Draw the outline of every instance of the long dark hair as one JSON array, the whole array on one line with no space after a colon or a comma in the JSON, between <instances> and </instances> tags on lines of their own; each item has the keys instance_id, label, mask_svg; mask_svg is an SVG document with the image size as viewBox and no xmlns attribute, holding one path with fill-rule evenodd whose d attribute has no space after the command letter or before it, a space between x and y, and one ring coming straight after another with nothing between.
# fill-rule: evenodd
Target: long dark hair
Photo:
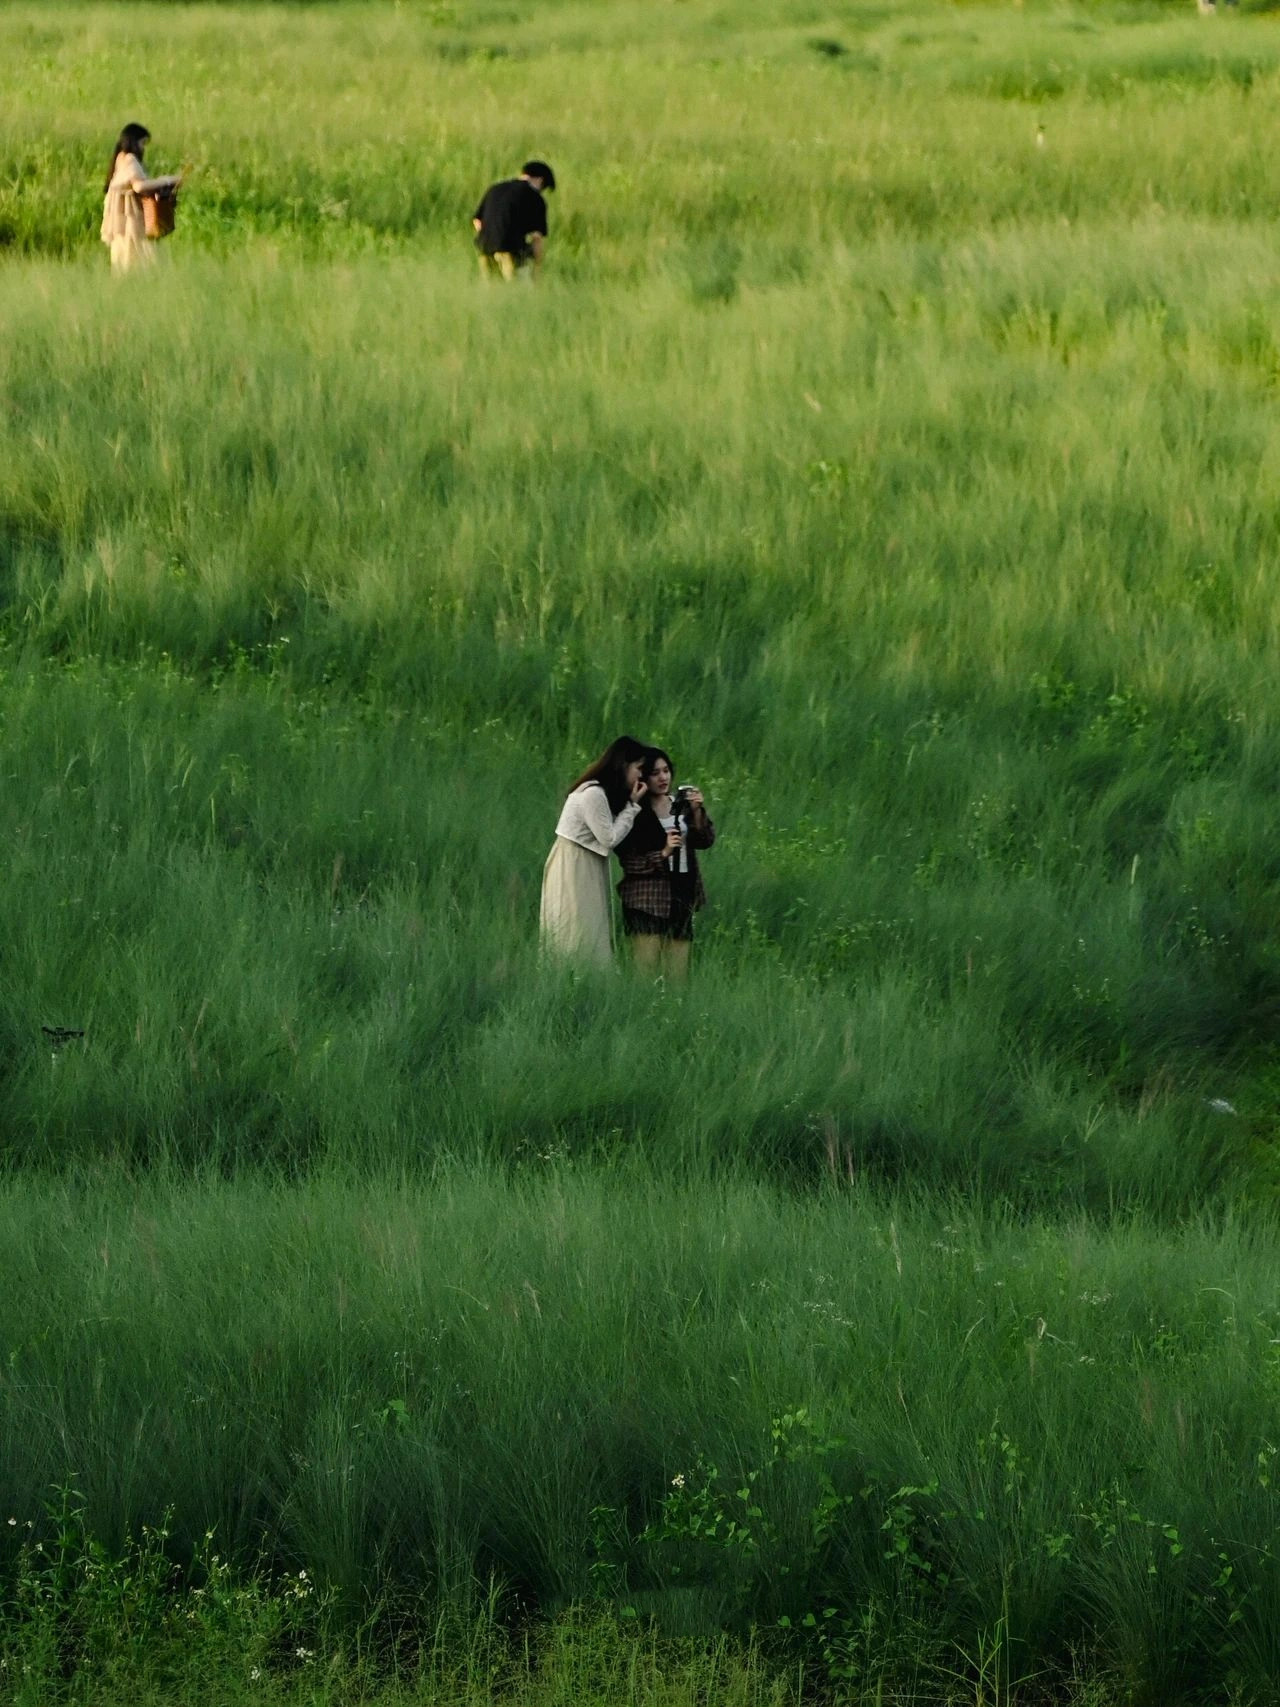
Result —
<instances>
[{"instance_id":1,"label":"long dark hair","mask_svg":"<svg viewBox=\"0 0 1280 1707\"><path fill-rule=\"evenodd\" d=\"M150 139L150 134L143 125L135 123L130 123L125 125L113 149L110 166L104 188L104 195L110 187L118 157L122 153L133 155L141 159L144 146Z\"/></svg>"},{"instance_id":2,"label":"long dark hair","mask_svg":"<svg viewBox=\"0 0 1280 1707\"><path fill-rule=\"evenodd\" d=\"M641 809L631 829L619 849L635 853L651 852L666 845L666 834L654 809L652 795L646 792L641 801ZM646 750L642 763L641 777L648 782L658 761L665 761L674 779L674 766L668 753L659 747L651 747Z\"/></svg>"},{"instance_id":3,"label":"long dark hair","mask_svg":"<svg viewBox=\"0 0 1280 1707\"><path fill-rule=\"evenodd\" d=\"M567 794L571 794L586 783L599 783L604 790L612 812L616 815L628 802L630 795L625 773L630 764L646 758L650 750L644 743L629 735L623 735L614 740L598 758L568 787Z\"/></svg>"}]
</instances>

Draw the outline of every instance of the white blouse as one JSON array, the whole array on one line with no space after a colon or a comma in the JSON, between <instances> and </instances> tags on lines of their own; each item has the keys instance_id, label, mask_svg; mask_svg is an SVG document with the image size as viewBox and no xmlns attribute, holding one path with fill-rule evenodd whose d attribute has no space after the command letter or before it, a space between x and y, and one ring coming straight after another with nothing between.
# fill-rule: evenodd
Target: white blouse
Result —
<instances>
[{"instance_id":1,"label":"white blouse","mask_svg":"<svg viewBox=\"0 0 1280 1707\"><path fill-rule=\"evenodd\" d=\"M640 809L638 801L629 803L615 816L611 811L605 790L599 783L591 782L582 785L567 797L556 827L555 834L605 858L628 834Z\"/></svg>"},{"instance_id":2,"label":"white blouse","mask_svg":"<svg viewBox=\"0 0 1280 1707\"><path fill-rule=\"evenodd\" d=\"M115 239L127 237L141 244L145 237L145 221L140 197L133 189L134 183L148 181L141 161L135 156L122 152L117 156L110 184L105 195L101 238L104 243L111 244Z\"/></svg>"}]
</instances>

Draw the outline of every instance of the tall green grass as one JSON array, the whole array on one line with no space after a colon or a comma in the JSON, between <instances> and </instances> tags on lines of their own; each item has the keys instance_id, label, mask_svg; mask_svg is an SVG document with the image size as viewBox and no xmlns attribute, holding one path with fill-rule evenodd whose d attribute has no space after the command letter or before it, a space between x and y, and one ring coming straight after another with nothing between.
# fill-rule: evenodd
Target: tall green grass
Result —
<instances>
[{"instance_id":1,"label":"tall green grass","mask_svg":"<svg viewBox=\"0 0 1280 1707\"><path fill-rule=\"evenodd\" d=\"M106 153L125 118L144 114L159 160L193 167L183 241L226 252L256 233L352 256L459 245L480 188L536 150L556 163L559 264L581 274L642 272L655 254L736 244L759 264L785 270L830 244L884 231L954 235L984 225L1167 209L1182 217L1267 218L1271 201L1252 165L1272 147L1277 48L1264 21L1224 17L1207 26L1185 6L969 7L747 4L727 14L711 5L541 3L532 17L505 3L196 7L19 4L1 22L7 98L0 130L0 240L22 253L74 254L94 236ZM1195 124L1167 121L1195 101ZM1043 122L1048 148L1033 146Z\"/></svg>"},{"instance_id":2,"label":"tall green grass","mask_svg":"<svg viewBox=\"0 0 1280 1707\"><path fill-rule=\"evenodd\" d=\"M484 5L9 6L0 26L0 812L7 863L0 903L0 1489L0 1656L67 1699L141 1699L181 1687L236 1701L250 1686L210 1657L266 1641L263 1687L296 1699L403 1699L768 1698L1167 1701L1274 1698L1275 849L1275 248L1264 178L1280 56L1265 17L1196 18L1162 9L547 4L530 18ZM537 961L537 881L566 782L621 728L661 740L707 792L720 831L690 989L571 976ZM153 275L116 288L94 233L105 149L126 117L151 126L156 166L192 164L176 234ZM482 184L535 151L557 166L550 266L535 292L479 289L467 219ZM299 1570L335 1597L335 1648L321 1679L282 1635ZM165 1575L206 1557L208 1527L235 1565L217 1621ZM469 1634L496 1615L514 1643L497 1684ZM712 1645L648 1659L616 1621ZM443 1617L453 1672L401 1664Z\"/></svg>"},{"instance_id":3,"label":"tall green grass","mask_svg":"<svg viewBox=\"0 0 1280 1707\"><path fill-rule=\"evenodd\" d=\"M957 1181L1003 1196L1180 1211L1239 1173L1249 1139L1269 1132L1262 1061L1219 1028L1252 997L1234 984L1239 963L1187 901L1181 922L1152 921L1150 899L1225 856L1208 822L1090 895L1077 877L1015 870L1004 848L970 843L985 827L973 808L949 827L957 870L879 870L875 836L913 833L885 788L882 825L807 814L750 772L722 790L724 838L706 861L716 900L689 993L618 979L580 983L536 962L537 882L556 796L508 731L453 736L411 701L372 696L355 703L235 669L212 684L167 668L15 665L6 684L4 829L12 854L0 917L9 979L0 1006L9 1069L0 1092L10 1163L81 1167L101 1158L295 1168L326 1157L379 1166L462 1152L514 1159L640 1147L664 1171L742 1164L801 1181L843 1171ZM919 760L900 754L901 774L940 779L956 741L926 736ZM1246 1086L1239 1119L1205 1107L1224 1082ZM41 1027L84 1029L84 1038L54 1053Z\"/></svg>"},{"instance_id":4,"label":"tall green grass","mask_svg":"<svg viewBox=\"0 0 1280 1707\"><path fill-rule=\"evenodd\" d=\"M849 1188L788 1200L749 1182L660 1183L639 1157L607 1173L547 1163L510 1180L483 1170L441 1170L430 1184L320 1177L305 1186L129 1179L108 1173L76 1186L10 1182L2 1201L6 1378L0 1390L0 1473L16 1526L0 1532L12 1549L37 1525L49 1485L69 1478L109 1547L171 1507L179 1559L212 1527L219 1548L334 1585L351 1609L446 1590L457 1605L495 1573L526 1613L594 1600L692 1634L821 1618L854 1654L868 1618L888 1645L907 1624L963 1650L998 1632L1023 1672L1068 1666L1073 1646L1096 1644L1096 1661L1151 1699L1171 1700L1228 1669L1254 1689L1276 1676L1275 1233L1209 1220L1172 1233L1143 1221L1024 1223L955 1199L880 1198Z\"/></svg>"},{"instance_id":5,"label":"tall green grass","mask_svg":"<svg viewBox=\"0 0 1280 1707\"><path fill-rule=\"evenodd\" d=\"M1236 1097L1265 1070L1276 1003L1270 822L1271 414L1262 244L1244 231L1225 279L1208 230L987 238L941 250L896 243L796 282L697 307L675 278L631 290L550 283L535 299L500 296L404 262L370 273L282 262L250 276L180 260L140 301L165 327L153 354L90 278L35 266L0 278L15 337L2 358L10 404L0 487L7 540L15 830L48 813L13 929L67 944L40 1012L15 988L15 1035L78 1008L129 1083L142 1083L96 1020L105 1002L123 1029L116 947L78 922L44 872L93 869L149 899L157 866L198 864L188 903L115 913L115 943L182 967L184 1026L242 1011L235 1055L261 1085L265 1051L296 1085L288 1027L367 1037L381 1086L347 1073L319 1124L418 1130L409 1062L461 1072L469 1109L487 1107L472 1017L492 1010L495 968L527 991L536 885L564 781L618 727L662 738L707 789L725 835L711 862L713 962L730 975L721 1013L751 1008L746 1054L787 1094L744 1103L738 1054L720 1108L739 1135L769 1124L781 1148L825 1116L883 1142L1041 1125L1054 1149L1074 1149L1078 1104L1150 1109L1161 1088ZM590 1041L569 1099L596 1133L644 1123L631 1090L595 1096L602 1043ZM810 1055L779 1068L774 1014L798 981L811 988ZM231 956L223 990L196 989L210 936ZM354 968L341 989L319 967L315 926L338 908L324 962ZM529 345L537 383L512 389L511 343ZM278 1124L283 1150L312 1149L307 1116ZM127 1119L153 1131L155 1104L125 1089ZM549 1046L538 995L525 1057ZM898 1067L865 1042L888 1026ZM434 923L417 939L394 922L419 912ZM691 1024L672 1046L710 1054ZM39 653L62 659L62 677L29 667ZM171 970L150 1000L173 1012ZM619 1065L650 1045L628 1030ZM504 1127L523 1101L501 1088ZM87 658L115 660L100 683Z\"/></svg>"}]
</instances>

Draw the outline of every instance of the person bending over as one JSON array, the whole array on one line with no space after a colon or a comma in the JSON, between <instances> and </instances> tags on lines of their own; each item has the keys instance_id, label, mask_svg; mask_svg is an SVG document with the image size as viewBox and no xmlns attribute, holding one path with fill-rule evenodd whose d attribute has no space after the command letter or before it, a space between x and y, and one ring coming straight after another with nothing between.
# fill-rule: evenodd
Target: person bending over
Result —
<instances>
[{"instance_id":1,"label":"person bending over","mask_svg":"<svg viewBox=\"0 0 1280 1707\"><path fill-rule=\"evenodd\" d=\"M608 867L608 855L632 829L645 788L639 772L648 748L631 736L620 736L569 788L557 825L552 851L545 864L541 897L540 928L543 947L556 955L607 967L613 959Z\"/></svg>"},{"instance_id":2,"label":"person bending over","mask_svg":"<svg viewBox=\"0 0 1280 1707\"><path fill-rule=\"evenodd\" d=\"M525 163L519 176L493 184L485 192L472 219L482 275L514 279L523 268L530 267L535 278L542 265L547 237L547 208L543 193L555 190L555 174L546 162L534 160Z\"/></svg>"},{"instance_id":3,"label":"person bending over","mask_svg":"<svg viewBox=\"0 0 1280 1707\"><path fill-rule=\"evenodd\" d=\"M661 749L653 749L644 761L640 774L646 788L633 828L617 849L624 876L618 887L623 906L624 929L630 940L634 961L639 968L677 980L687 977L695 911L705 905L706 897L696 852L713 846L716 829L706 812L702 791L692 785L676 791L671 758Z\"/></svg>"}]
</instances>

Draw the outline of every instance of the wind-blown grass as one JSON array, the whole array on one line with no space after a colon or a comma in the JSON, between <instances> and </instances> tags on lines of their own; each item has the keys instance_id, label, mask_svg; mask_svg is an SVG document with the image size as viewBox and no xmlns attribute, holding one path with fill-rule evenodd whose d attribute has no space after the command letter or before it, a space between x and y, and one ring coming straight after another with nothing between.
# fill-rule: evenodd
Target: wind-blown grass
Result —
<instances>
[{"instance_id":1,"label":"wind-blown grass","mask_svg":"<svg viewBox=\"0 0 1280 1707\"><path fill-rule=\"evenodd\" d=\"M991 224L1092 216L1100 206L1125 219L1157 206L1180 217L1267 218L1271 202L1253 164L1274 151L1272 90L1280 52L1264 22L1225 18L1206 29L1187 6L986 8L740 5L728 16L708 5L542 4L533 23L507 4L287 7L176 8L15 4L5 9L0 62L10 66L1 144L0 237L22 252L72 254L94 234L106 152L125 117L145 114L160 159L193 166L185 241L225 251L255 232L350 255L457 245L483 182L537 150L558 168L561 264L585 274L637 270L672 245L702 253L729 241L766 266L790 266L837 240L861 242L870 230L951 235Z\"/></svg>"},{"instance_id":2,"label":"wind-blown grass","mask_svg":"<svg viewBox=\"0 0 1280 1707\"><path fill-rule=\"evenodd\" d=\"M661 279L621 300L614 286L502 299L397 265L366 277L285 265L245 279L204 263L154 282L167 319L163 361L149 357L86 277L34 269L0 279L18 336L2 357L11 401L0 485L11 566L4 620L15 648L117 661L109 683L73 685L17 667L11 699L15 830L44 812L33 895L12 892L16 931L58 941L81 862L148 897L158 864L196 860L205 932L235 957L204 1034L237 1005L259 1046L234 1045L254 1082L304 1010L321 1039L388 1025L389 1000L417 1039L401 1062L453 1064L491 1000L448 985L425 1006L411 933L395 937L399 979L381 980L379 922L423 914L436 973L459 955L469 989L489 989L497 966L527 986L535 886L563 781L618 726L662 738L706 787L725 834L711 866L716 964L760 990L750 1054L777 1069L770 1029L782 986L821 984L810 1062L816 1082L840 1084L885 1010L928 1116L868 1115L854 1126L945 1130L949 1059L966 1087L955 1117L970 1133L1021 1124L1025 1084L1057 1082L1065 1101L1160 1101L1160 1087L1233 1095L1263 1070L1276 1001L1270 849L1271 419L1261 246L1242 238L1229 282L1212 273L1208 231L1099 237L990 238L935 250L899 243L814 278L698 310ZM44 984L40 1013L16 990L15 1033L116 1000L115 949L75 925L58 965L100 970L102 995ZM193 908L174 901L158 914L113 904L116 942L165 938L161 962L203 971ZM349 982L281 981L305 935L338 907ZM382 1088L327 1092L331 1131L351 1107L411 1110L380 1045ZM720 1104L738 1131L753 1130L801 1095L801 1125L833 1104L793 1085L782 1098ZM572 1101L599 1131L634 1125L626 1104L591 1097L593 1038ZM532 339L539 383L519 395L509 385L510 338ZM55 773L89 793L71 810L46 791ZM186 1027L212 993L181 974ZM518 1059L548 1046L540 1019ZM857 1037L825 1058L820 1035ZM1058 1145L1075 1114L1049 1117Z\"/></svg>"},{"instance_id":3,"label":"wind-blown grass","mask_svg":"<svg viewBox=\"0 0 1280 1707\"><path fill-rule=\"evenodd\" d=\"M535 960L536 883L547 834L538 798L519 784L529 758L501 733L472 736L462 771L448 733L412 703L374 697L353 705L233 671L213 687L170 671L17 666L8 682L3 823L13 851L2 911L6 961L20 970L0 1004L11 1067L1 1092L11 1162L79 1165L102 1157L298 1167L326 1156L382 1165L460 1151L508 1158L639 1144L664 1170L743 1162L799 1179L835 1171L965 1181L998 1194L1179 1209L1198 1202L1244 1154L1240 1122L1203 1107L1206 1067L1237 1044L1213 1033L1249 997L1228 981L1233 963L1189 904L1184 928L1153 930L1146 897L1220 855L1201 827L1147 876L1123 869L1099 896L1014 867L1000 846L952 844L968 882L935 870L904 880L876 868L873 824L852 825L848 851L832 826L775 806L758 776L726 794L725 841L709 858L721 917L705 935L702 976L688 995L620 980L577 986ZM53 1055L40 1027L84 1028L86 1036ZM969 838L991 833L973 809L960 825ZM926 739L917 775L942 777ZM1264 1133L1262 1093L1242 1111Z\"/></svg>"},{"instance_id":4,"label":"wind-blown grass","mask_svg":"<svg viewBox=\"0 0 1280 1707\"><path fill-rule=\"evenodd\" d=\"M303 1187L205 1180L180 1192L103 1175L90 1186L6 1185L1 1205L8 1372L0 1397L4 1483L22 1534L50 1482L69 1475L108 1542L175 1507L179 1554L213 1526L221 1548L317 1573L357 1606L384 1593L466 1588L495 1571L526 1604L546 1610L602 1595L690 1630L836 1610L852 1631L866 1608L886 1622L919 1617L962 1647L1001 1626L1025 1671L1066 1662L1072 1643L1097 1640L1099 1661L1164 1699L1214 1672L1225 1651L1242 1681L1275 1676L1274 1234L1206 1223L1171 1234L1144 1224L1020 1224L943 1199L934 1205L843 1191L791 1201L741 1181L690 1190L647 1182L641 1161L608 1174L549 1165L516 1179L444 1170L431 1185L318 1179ZM687 1517L699 1499L749 1528L747 1544Z\"/></svg>"},{"instance_id":5,"label":"wind-blown grass","mask_svg":"<svg viewBox=\"0 0 1280 1707\"><path fill-rule=\"evenodd\" d=\"M211 1524L252 1597L304 1569L378 1629L379 1664L491 1591L504 1620L551 1614L549 1659L505 1686L579 1700L577 1604L672 1632L761 1631L823 1691L1014 1697L1013 1677L1086 1700L1268 1699L1276 1673L1273 1503L1276 868L1274 247L1265 182L1280 55L1267 22L1138 8L738 8L545 5L533 30L499 6L9 6L0 19L0 830L9 854L0 904L0 1299L0 1473L22 1523L75 1485L94 1571L173 1505L172 1558L197 1559ZM572 977L537 962L538 874L566 781L620 728L663 741L720 826L690 990ZM106 146L126 117L152 127L155 165L193 164L176 235L152 277L114 289L94 232ZM550 265L535 292L479 291L467 219L482 184L535 151L557 166ZM7 1527L2 1656L35 1651L21 1537ZM63 1619L39 1675L73 1692L85 1608L56 1585ZM364 1677L283 1668L271 1687L360 1695ZM785 1689L753 1649L728 1684L746 1701ZM133 1646L119 1697L155 1685Z\"/></svg>"}]
</instances>

